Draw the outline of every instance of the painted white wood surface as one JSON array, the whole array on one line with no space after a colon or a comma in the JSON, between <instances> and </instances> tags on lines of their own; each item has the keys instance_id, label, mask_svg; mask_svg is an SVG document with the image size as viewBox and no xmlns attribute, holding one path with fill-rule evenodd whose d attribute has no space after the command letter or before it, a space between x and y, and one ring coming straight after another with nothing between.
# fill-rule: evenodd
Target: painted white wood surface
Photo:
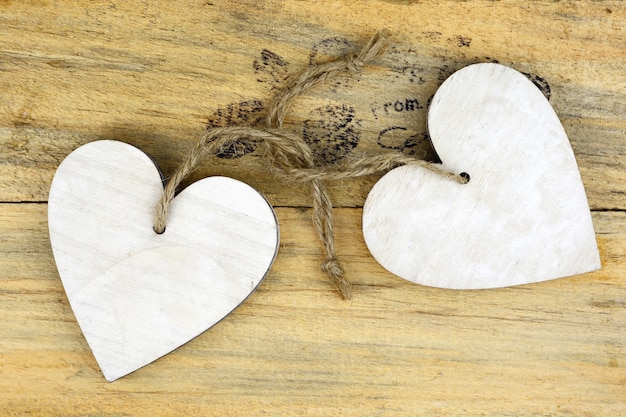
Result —
<instances>
[{"instance_id":1,"label":"painted white wood surface","mask_svg":"<svg viewBox=\"0 0 626 417\"><path fill-rule=\"evenodd\" d=\"M433 144L446 170L470 175L469 184L459 184L414 166L404 166L390 171L375 184L365 202L363 214L363 231L366 244L377 261L389 271L409 281L430 286L457 289L474 289L500 287L531 283L593 271L600 268L600 261L588 204L574 155L564 129L551 106L538 89L521 73L499 64L476 64L461 69L444 82L435 95L429 110L428 125Z\"/></svg>"},{"instance_id":2,"label":"painted white wood surface","mask_svg":"<svg viewBox=\"0 0 626 417\"><path fill-rule=\"evenodd\" d=\"M156 167L147 155L130 145L114 141L98 141L82 146L70 154L60 165L53 179L49 199L49 231L54 257L71 306L97 361L107 380L113 381L159 358L210 328L240 304L261 282L275 258L279 241L276 217L268 202L250 186L231 178L213 177L201 180L184 189L173 201L165 232L159 236L152 230L155 208L163 189L161 178Z\"/></svg>"}]
</instances>

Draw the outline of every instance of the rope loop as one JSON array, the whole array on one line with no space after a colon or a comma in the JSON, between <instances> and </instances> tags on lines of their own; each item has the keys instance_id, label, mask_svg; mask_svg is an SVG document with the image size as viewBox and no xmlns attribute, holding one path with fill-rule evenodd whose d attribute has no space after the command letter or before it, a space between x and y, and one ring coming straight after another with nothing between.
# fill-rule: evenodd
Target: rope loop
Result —
<instances>
[{"instance_id":1,"label":"rope loop","mask_svg":"<svg viewBox=\"0 0 626 417\"><path fill-rule=\"evenodd\" d=\"M283 91L276 96L269 106L265 128L238 127L240 126L209 129L190 151L186 158L170 178L158 203L154 219L154 232L164 233L170 205L181 182L198 167L204 157L223 150L242 138L251 139L263 145L260 149L271 162L272 171L281 177L310 184L313 205L313 223L326 252L326 259L320 266L345 299L352 298L351 286L344 276L344 270L336 254L334 243L334 233L332 213L332 203L323 180L347 179L389 170L400 165L415 164L462 183L466 179L443 170L436 165L397 153L369 156L347 161L330 166L316 166L313 153L308 144L300 137L281 129L286 113L295 99L314 86L332 78L361 72L365 65L382 53L386 45L386 30L375 34L360 52L336 61L321 64L311 65L292 77Z\"/></svg>"}]
</instances>

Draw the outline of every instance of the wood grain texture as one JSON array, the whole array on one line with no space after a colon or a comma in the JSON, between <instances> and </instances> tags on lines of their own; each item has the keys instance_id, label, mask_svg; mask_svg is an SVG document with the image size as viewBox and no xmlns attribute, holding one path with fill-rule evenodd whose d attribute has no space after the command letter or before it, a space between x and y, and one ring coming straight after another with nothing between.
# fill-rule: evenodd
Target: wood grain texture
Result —
<instances>
[{"instance_id":1,"label":"wood grain texture","mask_svg":"<svg viewBox=\"0 0 626 417\"><path fill-rule=\"evenodd\" d=\"M4 415L278 415L397 416L434 415L479 416L618 416L626 414L625 330L626 184L626 82L624 78L626 9L620 1L542 2L447 2L373 1L358 5L347 1L108 1L0 1L0 409ZM592 210L603 269L587 275L508 289L468 292L439 290L407 283L384 271L368 254L360 234L360 207L376 178L338 182L330 188L336 209L337 248L356 291L354 301L341 301L318 269L322 254L310 221L309 197L298 184L281 184L267 173L266 162L248 142L237 147L242 158L211 158L189 181L216 174L244 180L266 196L277 209L282 245L269 277L242 306L215 327L172 354L111 385L103 379L74 318L55 268L47 235L46 203L52 174L64 157L81 144L100 139L120 139L150 153L169 175L207 126L258 124L267 103L289 73L359 47L382 26L391 30L393 46L358 78L318 87L295 104L285 128L306 136L328 162L345 155L396 149L409 154L434 156L424 136L428 100L447 76L470 63L498 61L526 73L548 96L572 143Z\"/></svg>"},{"instance_id":2,"label":"wood grain texture","mask_svg":"<svg viewBox=\"0 0 626 417\"><path fill-rule=\"evenodd\" d=\"M317 267L321 253L309 224L311 210L284 208L276 210L282 233L281 249L272 272L246 302L216 326L164 358L110 385L104 380L77 325L56 272L46 232L46 207L42 204L4 204L0 206L0 225L5 244L1 246L0 361L0 401L5 414L64 415L167 415L185 413L192 415L229 415L254 414L285 415L425 415L620 415L625 410L624 393L626 378L624 356L626 220L624 213L594 213L594 222L601 248L603 269L591 274L506 289L465 292L429 288L409 283L386 273L368 254L359 231L361 209L339 209L336 213L339 255L347 262L347 274L356 286L353 301L342 301Z\"/></svg>"},{"instance_id":3,"label":"wood grain texture","mask_svg":"<svg viewBox=\"0 0 626 417\"><path fill-rule=\"evenodd\" d=\"M382 266L400 277L419 284L452 289L484 289L524 284L575 275L600 269L600 261L588 204L575 158L565 131L549 103L537 88L521 73L500 64L484 63L467 66L451 75L436 92L428 111L428 126L430 137L445 171L465 175L470 182L463 184L417 166L404 166L396 168L382 177L369 193L363 209L363 235L369 250Z\"/></svg>"},{"instance_id":4,"label":"wood grain texture","mask_svg":"<svg viewBox=\"0 0 626 417\"><path fill-rule=\"evenodd\" d=\"M325 61L344 52L357 50L374 32L384 26L392 30L392 47L357 79L346 79L317 89L297 103L285 124L288 129L319 140L320 155L331 161L344 154L396 148L410 154L433 156L425 136L426 103L449 74L471 63L496 60L528 74L544 89L565 127L579 161L592 208L625 209L626 160L623 136L626 128L624 25L626 11L620 2L534 3L510 1L505 4L482 2L436 4L377 2L351 7L349 2L236 2L184 1L175 5L163 0L155 2L48 2L43 8L16 1L3 3L0 15L0 103L0 141L4 161L0 166L0 196L2 201L45 201L53 172L61 159L80 144L100 138L128 141L155 157L166 173L172 172L206 125L255 124L260 121L264 106L288 76L311 62ZM232 176L252 185L277 206L310 206L308 197L297 184L286 188L267 174L265 161L254 152L238 160L210 160L190 181L213 174ZM375 179L366 179L332 187L336 205L360 206Z\"/></svg>"}]
</instances>

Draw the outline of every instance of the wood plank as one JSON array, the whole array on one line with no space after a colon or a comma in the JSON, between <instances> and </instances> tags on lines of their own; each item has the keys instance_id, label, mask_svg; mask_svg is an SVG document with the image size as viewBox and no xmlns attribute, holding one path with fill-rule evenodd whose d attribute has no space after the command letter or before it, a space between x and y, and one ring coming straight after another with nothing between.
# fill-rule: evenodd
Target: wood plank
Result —
<instances>
[{"instance_id":1,"label":"wood plank","mask_svg":"<svg viewBox=\"0 0 626 417\"><path fill-rule=\"evenodd\" d=\"M50 180L59 161L82 143L102 138L128 141L155 157L166 173L171 173L206 126L259 123L265 106L287 76L307 66L356 49L377 29L389 27L393 42L387 53L357 79L344 79L316 89L296 103L285 127L311 141L322 159L331 162L347 154L378 153L394 148L406 153L433 158L433 152L425 136L426 107L435 90L448 75L469 63L498 61L526 73L547 93L564 126L578 159L592 209L626 209L626 150L623 139L626 128L626 82L623 78L626 10L619 2L550 3L515 1L500 3L469 3L371 2L354 7L350 2L212 2L188 0L182 6L161 0L146 6L137 0L120 4L103 1L52 2L33 8L26 2L5 1L0 4L0 135L0 201L46 201ZM215 174L232 176L251 184L278 206L310 206L309 198L299 185L277 183L267 172L264 160L254 153L238 159L209 159L191 180ZM360 207L375 178L333 184L332 195L337 206ZM254 144L243 144L241 150L254 151Z\"/></svg>"},{"instance_id":2,"label":"wood plank","mask_svg":"<svg viewBox=\"0 0 626 417\"><path fill-rule=\"evenodd\" d=\"M268 278L242 306L205 334L139 372L108 385L102 377L66 300L50 250L44 204L0 204L0 414L7 415L296 415L374 415L589 416L626 414L625 332L626 180L626 81L624 77L626 9L620 1L568 2L475 2L370 1L358 4L346 1L140 1L81 0L71 1L0 1L0 202L46 202L52 175L62 159L81 144L100 139L118 139L137 146L154 157L167 175L173 171L206 126L259 124L265 106L290 73L359 48L377 29L390 29L392 47L356 80L343 79L315 89L296 103L284 127L320 144L315 150L327 161L364 152L379 153L393 148L417 156L434 157L425 135L427 102L447 76L470 63L498 61L526 73L550 99L565 128L578 161L593 215L603 269L587 275L501 290L461 292L434 289L411 284L389 274L371 258L362 240L360 208L336 209L337 246L349 279L356 285L353 301L342 301L319 269L322 251L312 227L309 194L298 184L282 184L269 175L264 160L249 142L238 149L252 152L236 159L209 158L187 183L214 174L233 176L257 188L277 209L282 236L279 256ZM360 207L376 178L338 182L330 187L334 203L343 207Z\"/></svg>"},{"instance_id":3,"label":"wood plank","mask_svg":"<svg viewBox=\"0 0 626 417\"><path fill-rule=\"evenodd\" d=\"M310 224L310 209L282 208L277 210L282 237L279 255L269 276L244 304L215 327L164 358L112 384L104 382L71 311L56 272L48 240L45 204L0 204L0 300L0 405L5 415L173 415L292 415L302 413L318 415L452 415L517 416L622 415L625 410L626 311L623 294L626 289L626 213L602 212L593 214L604 269L580 276L511 288L482 291L449 291L410 284L385 272L369 255L359 232L361 209L336 209L338 250L356 290L352 301L341 301L318 268L322 253Z\"/></svg>"}]
</instances>

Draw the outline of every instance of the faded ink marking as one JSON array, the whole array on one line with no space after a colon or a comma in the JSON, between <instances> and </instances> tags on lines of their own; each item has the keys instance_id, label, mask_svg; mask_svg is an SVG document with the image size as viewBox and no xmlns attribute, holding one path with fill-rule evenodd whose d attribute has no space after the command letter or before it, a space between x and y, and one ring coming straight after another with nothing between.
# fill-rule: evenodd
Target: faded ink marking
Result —
<instances>
[{"instance_id":1,"label":"faded ink marking","mask_svg":"<svg viewBox=\"0 0 626 417\"><path fill-rule=\"evenodd\" d=\"M377 140L377 144L384 149L390 149L399 151L408 155L415 156L420 153L423 158L428 152L424 151L424 147L430 145L430 140L428 134L424 132L418 133L407 137L404 132L408 130L407 128L400 126L392 126L380 131Z\"/></svg>"},{"instance_id":2,"label":"faded ink marking","mask_svg":"<svg viewBox=\"0 0 626 417\"><path fill-rule=\"evenodd\" d=\"M455 67L445 64L438 69L438 71L437 80L441 83L451 76L457 70Z\"/></svg>"},{"instance_id":3,"label":"faded ink marking","mask_svg":"<svg viewBox=\"0 0 626 417\"><path fill-rule=\"evenodd\" d=\"M333 37L331 38L324 39L313 45L313 46L309 55L309 64L314 64L320 61L320 56L331 56L333 57L346 55L350 47L350 43L347 39L338 37Z\"/></svg>"},{"instance_id":4,"label":"faded ink marking","mask_svg":"<svg viewBox=\"0 0 626 417\"><path fill-rule=\"evenodd\" d=\"M379 112L382 114L388 114L406 112L415 111L423 108L418 99L412 98L407 98L405 99L399 99L394 101L390 101L385 103L381 106L375 106L370 109L377 120Z\"/></svg>"},{"instance_id":5,"label":"faded ink marking","mask_svg":"<svg viewBox=\"0 0 626 417\"><path fill-rule=\"evenodd\" d=\"M262 122L264 116L262 113L263 109L263 102L256 100L250 100L237 103L230 103L224 108L219 108L208 118L207 125L208 129L214 128L236 126L254 126ZM216 157L227 159L237 158L253 152L256 148L256 143L247 139L240 139L230 144L227 147L216 153Z\"/></svg>"},{"instance_id":6,"label":"faded ink marking","mask_svg":"<svg viewBox=\"0 0 626 417\"><path fill-rule=\"evenodd\" d=\"M257 76L257 82L272 84L272 89L275 89L288 78L289 74L289 68L288 70L289 63L279 55L267 49L263 49L260 54L260 58L255 59L252 64L254 71Z\"/></svg>"},{"instance_id":7,"label":"faded ink marking","mask_svg":"<svg viewBox=\"0 0 626 417\"><path fill-rule=\"evenodd\" d=\"M421 33L426 37L426 38L434 41L439 39L442 35L442 32L434 31L425 31Z\"/></svg>"},{"instance_id":8,"label":"faded ink marking","mask_svg":"<svg viewBox=\"0 0 626 417\"><path fill-rule=\"evenodd\" d=\"M303 121L303 137L305 141L311 148L317 160L327 163L334 163L340 159L350 154L354 148L358 145L360 138L357 128L361 122L355 118L355 108L344 105L329 105L324 107L316 108L310 112L310 119Z\"/></svg>"},{"instance_id":9,"label":"faded ink marking","mask_svg":"<svg viewBox=\"0 0 626 417\"><path fill-rule=\"evenodd\" d=\"M457 35L455 39L456 39L456 43L458 47L470 47L472 40L470 37L460 36L462 35Z\"/></svg>"},{"instance_id":10,"label":"faded ink marking","mask_svg":"<svg viewBox=\"0 0 626 417\"><path fill-rule=\"evenodd\" d=\"M397 74L396 78L405 77L409 82L419 84L424 84L426 80L427 72L425 68L417 66L416 61L412 61L406 56L416 55L417 51L411 48L407 50L401 50L393 45L388 51L388 55L393 57L390 62L390 69Z\"/></svg>"},{"instance_id":11,"label":"faded ink marking","mask_svg":"<svg viewBox=\"0 0 626 417\"><path fill-rule=\"evenodd\" d=\"M547 100L550 100L551 96L551 90L550 86L546 80L542 77L536 74L526 73L522 73L540 90Z\"/></svg>"},{"instance_id":12,"label":"faded ink marking","mask_svg":"<svg viewBox=\"0 0 626 417\"><path fill-rule=\"evenodd\" d=\"M413 111L424 108L418 103L420 102L416 99L407 99L401 100L397 100L394 102L386 102L383 106L385 113L389 113L391 108L396 112Z\"/></svg>"}]
</instances>

